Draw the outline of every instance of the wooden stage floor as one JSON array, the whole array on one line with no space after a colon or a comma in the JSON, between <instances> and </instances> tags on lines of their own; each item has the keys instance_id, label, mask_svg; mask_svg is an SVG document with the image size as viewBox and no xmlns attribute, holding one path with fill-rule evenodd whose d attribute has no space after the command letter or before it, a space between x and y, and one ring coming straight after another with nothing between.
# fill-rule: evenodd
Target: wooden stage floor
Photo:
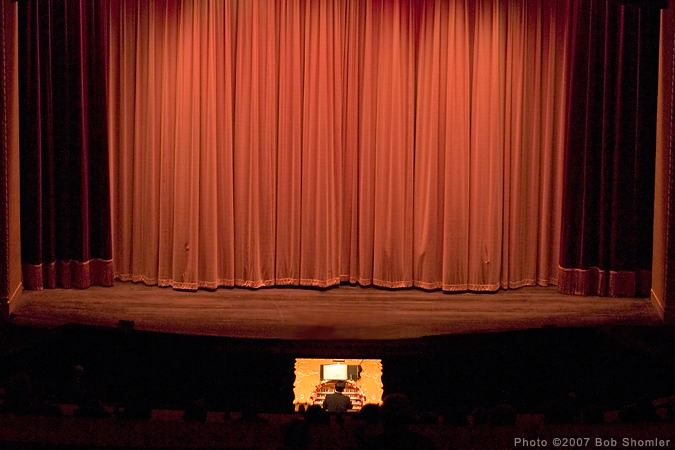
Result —
<instances>
[{"instance_id":1,"label":"wooden stage floor","mask_svg":"<svg viewBox=\"0 0 675 450\"><path fill-rule=\"evenodd\" d=\"M85 290L63 290L25 291L12 314L12 322L18 326L39 327L55 327L68 324L108 327L117 327L120 320L133 321L136 330L186 334L246 338L299 340L384 340L417 338L425 336L506 331L550 327L582 327L628 325L658 326L662 323L648 299L617 299L560 295L554 287L533 287L489 293L462 293L448 294L411 289L403 290L389 290L346 285L326 290L298 288L268 288L256 290L238 288L209 291L185 292L118 281L113 288L96 287Z\"/></svg>"}]
</instances>

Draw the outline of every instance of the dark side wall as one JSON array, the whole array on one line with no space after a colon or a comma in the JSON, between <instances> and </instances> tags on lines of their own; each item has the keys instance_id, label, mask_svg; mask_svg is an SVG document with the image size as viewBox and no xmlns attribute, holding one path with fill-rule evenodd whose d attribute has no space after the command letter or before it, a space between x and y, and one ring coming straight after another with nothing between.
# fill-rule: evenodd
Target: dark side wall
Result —
<instances>
[{"instance_id":1,"label":"dark side wall","mask_svg":"<svg viewBox=\"0 0 675 450\"><path fill-rule=\"evenodd\" d=\"M662 11L661 24L660 67L658 109L656 171L653 258L652 300L660 314L670 323L675 323L675 152L675 119L673 110L675 99L675 0L669 0L667 8Z\"/></svg>"},{"instance_id":2,"label":"dark side wall","mask_svg":"<svg viewBox=\"0 0 675 450\"><path fill-rule=\"evenodd\" d=\"M20 218L19 211L19 171L18 76L17 3L13 0L0 0L0 133L0 316L7 319L11 303L17 301L21 293Z\"/></svg>"}]
</instances>

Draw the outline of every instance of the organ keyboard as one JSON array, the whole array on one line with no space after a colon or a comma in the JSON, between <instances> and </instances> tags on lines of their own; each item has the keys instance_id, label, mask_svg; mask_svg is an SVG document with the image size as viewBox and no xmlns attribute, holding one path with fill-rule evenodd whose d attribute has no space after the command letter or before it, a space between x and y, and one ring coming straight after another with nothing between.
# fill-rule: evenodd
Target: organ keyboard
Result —
<instances>
[{"instance_id":1,"label":"organ keyboard","mask_svg":"<svg viewBox=\"0 0 675 450\"><path fill-rule=\"evenodd\" d=\"M359 385L355 381L349 380L344 380L345 388L343 394L348 396L352 403L352 411L359 411L366 402L366 397ZM311 405L323 405L324 400L327 395L335 392L335 388L336 380L324 380L316 386L310 396L309 403Z\"/></svg>"}]
</instances>

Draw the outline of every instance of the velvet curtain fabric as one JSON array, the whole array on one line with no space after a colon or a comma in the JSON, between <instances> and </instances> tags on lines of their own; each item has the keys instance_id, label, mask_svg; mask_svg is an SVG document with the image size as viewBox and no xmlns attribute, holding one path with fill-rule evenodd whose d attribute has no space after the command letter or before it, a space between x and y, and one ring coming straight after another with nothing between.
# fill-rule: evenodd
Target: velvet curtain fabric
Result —
<instances>
[{"instance_id":1,"label":"velvet curtain fabric","mask_svg":"<svg viewBox=\"0 0 675 450\"><path fill-rule=\"evenodd\" d=\"M412 286L447 290L490 290L556 283L559 256L562 156L564 138L569 10L569 1L513 2L493 0L413 0L151 1L119 0L110 7L109 99L115 275L120 279L185 289L245 286L295 285L324 287L346 282L395 288Z\"/></svg>"},{"instance_id":2,"label":"velvet curtain fabric","mask_svg":"<svg viewBox=\"0 0 675 450\"><path fill-rule=\"evenodd\" d=\"M559 291L570 294L620 296L649 296L651 273L657 82L659 35L659 12L656 5L648 3L626 5L610 0L575 0L573 60L564 178L564 193Z\"/></svg>"},{"instance_id":3,"label":"velvet curtain fabric","mask_svg":"<svg viewBox=\"0 0 675 450\"><path fill-rule=\"evenodd\" d=\"M112 285L112 250L117 278L188 289L233 286L305 285L324 287L344 282L383 286L454 290L489 290L558 282L562 293L621 296L647 295L650 281L658 12L652 3L605 0L562 0L547 2L406 0L361 2L356 0L214 1L176 0L151 1L24 0L20 3L21 83L22 247L26 288Z\"/></svg>"},{"instance_id":4,"label":"velvet curtain fabric","mask_svg":"<svg viewBox=\"0 0 675 450\"><path fill-rule=\"evenodd\" d=\"M83 0L23 0L19 3L20 25L20 76L21 203L22 251L24 286L29 289L60 287L84 288L94 284L111 286L113 279L111 245L106 82L106 30L102 2Z\"/></svg>"}]
</instances>

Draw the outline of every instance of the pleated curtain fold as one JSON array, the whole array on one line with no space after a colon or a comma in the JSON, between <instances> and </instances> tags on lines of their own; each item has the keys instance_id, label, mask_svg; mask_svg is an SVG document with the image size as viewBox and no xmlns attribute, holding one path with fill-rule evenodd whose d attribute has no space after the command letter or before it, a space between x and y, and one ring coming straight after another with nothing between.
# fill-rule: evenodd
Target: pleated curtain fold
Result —
<instances>
[{"instance_id":1,"label":"pleated curtain fold","mask_svg":"<svg viewBox=\"0 0 675 450\"><path fill-rule=\"evenodd\" d=\"M111 286L113 281L109 167L108 163L106 23L104 3L85 0L28 0L19 2L20 78L20 107L21 223L23 272L24 286L28 289L86 287L93 285Z\"/></svg>"},{"instance_id":2,"label":"pleated curtain fold","mask_svg":"<svg viewBox=\"0 0 675 450\"><path fill-rule=\"evenodd\" d=\"M492 291L501 288L555 284L558 276L562 176L570 39L570 1L510 2L495 0L340 0L226 1L168 0L145 2L122 0L110 2L108 80L115 277L183 289L285 285L326 287L346 282L394 288L415 286L427 289Z\"/></svg>"},{"instance_id":3,"label":"pleated curtain fold","mask_svg":"<svg viewBox=\"0 0 675 450\"><path fill-rule=\"evenodd\" d=\"M654 177L656 154L656 109L658 78L659 12L660 2L601 0L575 0L572 21L574 41L571 70L571 81L564 177L564 197L559 290L567 294L621 297L648 296L651 284L652 234L654 207Z\"/></svg>"}]
</instances>

